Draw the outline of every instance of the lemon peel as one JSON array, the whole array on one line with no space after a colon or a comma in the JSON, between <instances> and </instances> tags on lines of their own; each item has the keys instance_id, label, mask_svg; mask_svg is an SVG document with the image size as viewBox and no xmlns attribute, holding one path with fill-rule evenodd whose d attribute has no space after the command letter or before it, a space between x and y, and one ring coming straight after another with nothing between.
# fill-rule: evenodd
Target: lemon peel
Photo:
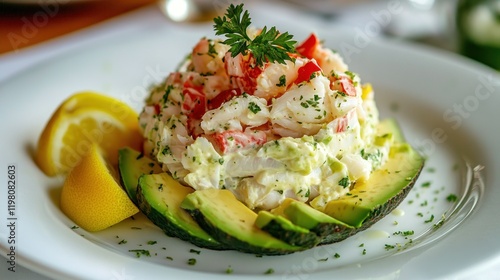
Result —
<instances>
[{"instance_id":1,"label":"lemon peel","mask_svg":"<svg viewBox=\"0 0 500 280\"><path fill-rule=\"evenodd\" d=\"M53 114L44 129L39 139L35 157L37 164L46 175L51 176L66 174L77 164L93 143L99 145L105 155L113 165L117 164L119 149L126 146L141 150L142 146L142 138L139 128L137 113L126 104L117 99L94 92L87 91L77 93L71 96L62 103Z\"/></svg>"},{"instance_id":2,"label":"lemon peel","mask_svg":"<svg viewBox=\"0 0 500 280\"><path fill-rule=\"evenodd\" d=\"M101 154L100 149L96 144L92 144L88 153L84 154L78 164L68 173L62 189L60 200L60 207L64 214L68 217L80 227L88 231L100 231L120 222L125 219L139 212L139 210L133 203L120 185L117 180L117 173Z\"/></svg>"}]
</instances>

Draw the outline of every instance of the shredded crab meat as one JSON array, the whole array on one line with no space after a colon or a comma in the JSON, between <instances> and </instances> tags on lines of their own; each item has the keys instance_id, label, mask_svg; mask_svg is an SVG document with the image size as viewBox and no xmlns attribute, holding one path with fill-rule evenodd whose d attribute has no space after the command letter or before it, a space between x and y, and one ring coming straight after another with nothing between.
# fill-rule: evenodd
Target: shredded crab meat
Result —
<instances>
[{"instance_id":1,"label":"shredded crab meat","mask_svg":"<svg viewBox=\"0 0 500 280\"><path fill-rule=\"evenodd\" d=\"M182 183L197 190L209 188L229 189L250 208L269 209L277 206L287 197L306 202L321 210L328 201L339 198L349 192L349 184L358 180L367 180L375 164L374 156L367 156L361 152L381 153L376 165L385 159L384 154L388 153L388 146L377 147L373 142L378 115L371 91L363 88L360 77L349 70L339 54L323 46L316 34L311 34L284 63L266 62L262 65L257 65L251 51L236 56L229 52L229 47L220 41L203 38L196 44L178 69L153 88L139 119L145 140L144 150L163 165L163 169Z\"/></svg>"}]
</instances>

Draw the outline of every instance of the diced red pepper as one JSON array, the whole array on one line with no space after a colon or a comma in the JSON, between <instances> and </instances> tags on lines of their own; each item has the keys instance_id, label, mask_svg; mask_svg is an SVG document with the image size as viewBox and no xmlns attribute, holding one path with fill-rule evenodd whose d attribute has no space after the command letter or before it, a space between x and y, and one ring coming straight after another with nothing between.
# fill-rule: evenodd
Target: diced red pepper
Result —
<instances>
[{"instance_id":1,"label":"diced red pepper","mask_svg":"<svg viewBox=\"0 0 500 280\"><path fill-rule=\"evenodd\" d=\"M311 60L304 65L298 69L298 76L296 80L293 83L298 84L305 81L309 81L311 77L312 74L321 70L320 66L317 64L315 60Z\"/></svg>"},{"instance_id":2,"label":"diced red pepper","mask_svg":"<svg viewBox=\"0 0 500 280\"><path fill-rule=\"evenodd\" d=\"M207 108L208 106L208 110L210 110L218 108L224 103L228 101L237 96L240 96L242 93L241 89L237 88L235 89L231 89L222 91L216 96L208 101Z\"/></svg>"},{"instance_id":3,"label":"diced red pepper","mask_svg":"<svg viewBox=\"0 0 500 280\"><path fill-rule=\"evenodd\" d=\"M314 52L315 51L320 42L318 38L315 33L311 33L311 35L303 42L298 46L296 47L296 51L303 56L308 58L312 60Z\"/></svg>"}]
</instances>

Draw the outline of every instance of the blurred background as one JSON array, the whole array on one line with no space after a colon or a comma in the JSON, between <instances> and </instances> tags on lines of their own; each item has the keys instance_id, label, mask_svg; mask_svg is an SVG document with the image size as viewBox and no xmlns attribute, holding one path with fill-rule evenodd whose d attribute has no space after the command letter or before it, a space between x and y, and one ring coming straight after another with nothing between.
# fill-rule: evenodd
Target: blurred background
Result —
<instances>
[{"instance_id":1,"label":"blurred background","mask_svg":"<svg viewBox=\"0 0 500 280\"><path fill-rule=\"evenodd\" d=\"M327 22L346 24L365 28L373 19L383 27L381 31L382 35L390 36L425 44L459 53L472 58L493 68L500 69L500 0L312 0L308 1L296 0L274 0L280 4L290 6L323 19ZM157 5L168 19L176 22L193 24L209 21L230 3L238 2L235 0L74 0L1 0L0 5L0 55L20 50L76 31L148 5Z\"/></svg>"}]
</instances>

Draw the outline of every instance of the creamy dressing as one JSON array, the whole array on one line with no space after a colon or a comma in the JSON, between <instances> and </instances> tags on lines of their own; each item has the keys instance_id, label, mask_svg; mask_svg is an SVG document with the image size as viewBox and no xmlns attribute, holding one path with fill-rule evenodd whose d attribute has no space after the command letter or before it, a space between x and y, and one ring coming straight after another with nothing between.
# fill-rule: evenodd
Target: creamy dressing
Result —
<instances>
[{"instance_id":1,"label":"creamy dressing","mask_svg":"<svg viewBox=\"0 0 500 280\"><path fill-rule=\"evenodd\" d=\"M251 55L233 57L227 53L228 48L218 41L202 39L176 73L170 74L164 82L153 88L139 120L146 140L145 150L162 164L164 170L170 172L175 179L198 190L212 188L230 190L251 209L270 209L276 207L287 197L306 202L318 209L322 209L327 202L346 195L357 181L368 179L372 171L382 165L387 159L392 138L377 134L378 113L370 86L362 86L359 76L348 71L340 56L318 45L313 53L322 57L297 57L283 64L267 63L261 67L256 66Z\"/></svg>"}]
</instances>

